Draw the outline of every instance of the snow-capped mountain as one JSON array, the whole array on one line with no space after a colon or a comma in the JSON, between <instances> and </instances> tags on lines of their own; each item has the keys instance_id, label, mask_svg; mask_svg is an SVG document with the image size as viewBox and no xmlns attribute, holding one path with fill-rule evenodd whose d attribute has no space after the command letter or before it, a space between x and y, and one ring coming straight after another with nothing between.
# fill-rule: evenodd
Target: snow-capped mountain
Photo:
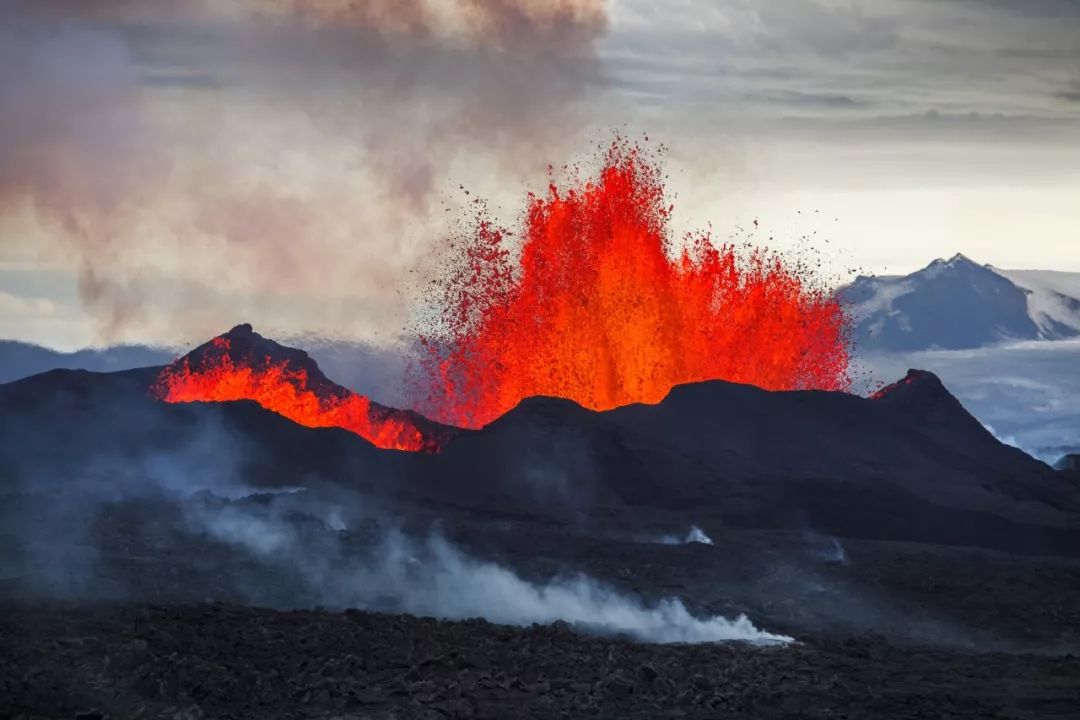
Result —
<instances>
[{"instance_id":1,"label":"snow-capped mountain","mask_svg":"<svg viewBox=\"0 0 1080 720\"><path fill-rule=\"evenodd\" d=\"M1063 339L1080 335L1080 274L1043 271L1005 271L977 263L959 254L948 260L937 259L919 271L906 276L860 277L841 291L843 299L850 304L855 340L861 350L891 352L936 349L971 349L1010 341Z\"/></svg>"},{"instance_id":2,"label":"snow-capped mountain","mask_svg":"<svg viewBox=\"0 0 1080 720\"><path fill-rule=\"evenodd\" d=\"M1061 339L1080 335L1080 273L1033 270L1007 270L991 267L993 271L1009 279L1027 293L1029 314L1040 329L1041 339Z\"/></svg>"}]
</instances>

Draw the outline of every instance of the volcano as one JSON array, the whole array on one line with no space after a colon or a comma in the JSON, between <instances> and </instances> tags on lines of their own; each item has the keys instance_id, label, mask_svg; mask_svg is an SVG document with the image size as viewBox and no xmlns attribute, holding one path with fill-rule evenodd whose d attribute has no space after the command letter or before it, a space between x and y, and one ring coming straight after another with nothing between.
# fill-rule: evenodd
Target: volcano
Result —
<instances>
[{"instance_id":1,"label":"volcano","mask_svg":"<svg viewBox=\"0 0 1080 720\"><path fill-rule=\"evenodd\" d=\"M250 485L290 485L317 481L442 507L465 507L543 517L647 512L704 513L733 527L811 528L839 536L941 542L1036 552L1075 552L1080 538L1070 519L1080 508L1076 487L1048 466L993 438L930 372L915 371L872 398L819 390L775 391L721 381L678 385L656 404L635 404L599 412L567 399L529 397L479 431L441 426L415 413L369 404L363 422L392 422L391 443L372 443L346 408L362 402L324 376L305 353L266 340L242 324L166 367L116 373L53 371L0 387L0 427L8 441L0 449L5 482L50 487L86 480L109 482L162 465L228 475ZM404 438L416 438L414 447L438 447L440 453L394 452ZM278 379L287 386L271 393L266 378Z\"/></svg>"},{"instance_id":2,"label":"volcano","mask_svg":"<svg viewBox=\"0 0 1080 720\"><path fill-rule=\"evenodd\" d=\"M381 449L436 452L449 431L410 411L388 408L330 381L305 352L278 344L254 332L251 324L242 324L200 346L162 370L152 389L153 395L166 402L216 402L250 400L269 410L307 427L339 427L359 435Z\"/></svg>"}]
</instances>

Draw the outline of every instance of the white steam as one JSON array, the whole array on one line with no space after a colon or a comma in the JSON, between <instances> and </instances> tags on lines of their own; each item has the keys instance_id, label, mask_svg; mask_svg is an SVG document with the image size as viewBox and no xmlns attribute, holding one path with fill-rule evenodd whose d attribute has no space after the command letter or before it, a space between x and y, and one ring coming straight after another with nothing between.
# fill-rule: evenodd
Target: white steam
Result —
<instances>
[{"instance_id":1,"label":"white steam","mask_svg":"<svg viewBox=\"0 0 1080 720\"><path fill-rule=\"evenodd\" d=\"M647 540L647 542L668 545L676 545L693 544L714 545L712 540L702 529L693 524L686 535L674 535L672 534L664 535Z\"/></svg>"},{"instance_id":2,"label":"white steam","mask_svg":"<svg viewBox=\"0 0 1080 720\"><path fill-rule=\"evenodd\" d=\"M208 536L241 547L260 559L286 565L300 573L306 584L328 606L393 609L412 614L450 619L482 617L492 622L521 626L566 621L585 631L628 636L649 643L693 643L741 640L761 644L791 643L792 638L759 630L744 614L732 620L718 616L697 618L676 598L665 598L652 605L625 595L583 573L533 584L504 566L470 557L436 533L422 543L397 532L386 533L364 560L345 554L339 542L327 539L314 546L293 527L273 512L258 513L230 505L199 510L191 518ZM345 522L337 512L326 520L327 527L339 527Z\"/></svg>"},{"instance_id":3,"label":"white steam","mask_svg":"<svg viewBox=\"0 0 1080 720\"><path fill-rule=\"evenodd\" d=\"M401 537L391 538L391 548L402 542L404 552L387 552L380 575L402 600L404 609L415 614L460 618L480 616L497 623L524 625L561 620L606 632L629 635L642 641L659 643L740 640L764 643L790 642L790 638L759 631L745 615L731 620L718 616L702 619L692 616L680 600L668 597L649 607L585 575L538 584L528 582L507 568L468 557L437 535L427 540L423 563L401 562L401 558L416 558L409 551L409 542Z\"/></svg>"},{"instance_id":4,"label":"white steam","mask_svg":"<svg viewBox=\"0 0 1080 720\"><path fill-rule=\"evenodd\" d=\"M831 544L827 551L824 554L826 559L831 562L841 564L847 564L847 559L846 552L842 544L835 538L831 538Z\"/></svg>"},{"instance_id":5,"label":"white steam","mask_svg":"<svg viewBox=\"0 0 1080 720\"><path fill-rule=\"evenodd\" d=\"M807 544L808 554L815 558L819 559L831 564L847 565L848 559L846 551L840 540L832 536L824 536L807 529L804 533L804 539Z\"/></svg>"}]
</instances>

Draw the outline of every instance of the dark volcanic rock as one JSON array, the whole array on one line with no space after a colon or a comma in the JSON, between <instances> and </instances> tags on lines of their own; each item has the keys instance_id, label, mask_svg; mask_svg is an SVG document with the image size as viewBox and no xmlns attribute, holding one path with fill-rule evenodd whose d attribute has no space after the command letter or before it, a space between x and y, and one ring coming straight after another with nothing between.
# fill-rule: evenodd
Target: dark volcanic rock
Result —
<instances>
[{"instance_id":1,"label":"dark volcanic rock","mask_svg":"<svg viewBox=\"0 0 1080 720\"><path fill-rule=\"evenodd\" d=\"M623 718L913 718L1071 718L1080 701L1080 665L1070 658L951 653L891 647L875 637L812 640L789 648L762 649L736 645L652 646L580 636L557 626L518 629L471 621L452 623L412 617L367 613L275 612L218 605L175 608L5 607L0 615L0 705L9 716L73 717L90 706L114 717L261 718L397 717L406 720L435 717L492 718L618 717Z\"/></svg>"},{"instance_id":2,"label":"dark volcanic rock","mask_svg":"<svg viewBox=\"0 0 1080 720\"><path fill-rule=\"evenodd\" d=\"M79 372L52 372L0 387L0 483L24 489L61 488L94 476L105 482L167 464L180 470L210 467L230 480L269 487L322 481L442 506L564 518L644 508L716 509L728 523L742 527L811 528L834 535L983 546L1021 552L1075 554L1080 551L1080 490L1043 464L999 442L974 419L931 373L915 372L871 399L826 392L773 392L718 381L677 387L656 406L635 405L597 414L568 401L532 397L481 431L454 431L442 454L426 457L378 449L342 430L303 428L248 403L164 405L150 395L154 369L103 375ZM327 393L346 392L326 379L306 354L263 339L245 325L192 352L188 361L203 361L213 353L229 352L254 363L266 358L301 368Z\"/></svg>"}]
</instances>

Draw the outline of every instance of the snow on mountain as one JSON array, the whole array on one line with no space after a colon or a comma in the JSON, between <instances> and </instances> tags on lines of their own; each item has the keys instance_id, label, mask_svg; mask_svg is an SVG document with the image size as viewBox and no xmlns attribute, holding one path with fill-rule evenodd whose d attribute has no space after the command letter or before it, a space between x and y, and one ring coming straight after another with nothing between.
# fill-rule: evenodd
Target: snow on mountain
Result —
<instances>
[{"instance_id":1,"label":"snow on mountain","mask_svg":"<svg viewBox=\"0 0 1080 720\"><path fill-rule=\"evenodd\" d=\"M934 349L962 349L980 347L1011 340L1034 340L1043 337L1042 329L1029 313L1028 293L1006 277L960 254L948 260L935 260L926 267L907 276L860 277L842 291L842 297L851 307L855 341L862 350L889 352Z\"/></svg>"},{"instance_id":2,"label":"snow on mountain","mask_svg":"<svg viewBox=\"0 0 1080 720\"><path fill-rule=\"evenodd\" d=\"M1007 278L1027 293L1029 315L1039 328L1042 339L1061 339L1080 335L1080 273L1036 270L1009 270L990 268L995 272Z\"/></svg>"}]
</instances>

